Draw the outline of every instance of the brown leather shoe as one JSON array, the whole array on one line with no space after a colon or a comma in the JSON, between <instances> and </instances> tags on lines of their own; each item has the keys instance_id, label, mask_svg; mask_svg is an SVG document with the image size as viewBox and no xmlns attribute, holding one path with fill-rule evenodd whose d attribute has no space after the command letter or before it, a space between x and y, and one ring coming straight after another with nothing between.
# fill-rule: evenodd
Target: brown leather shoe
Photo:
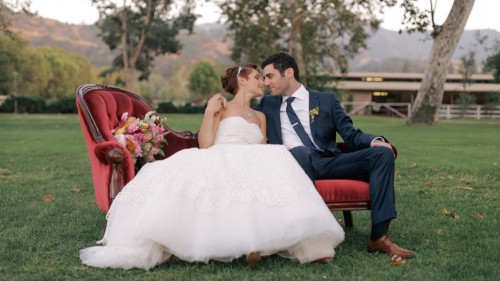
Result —
<instances>
[{"instance_id":1,"label":"brown leather shoe","mask_svg":"<svg viewBox=\"0 0 500 281\"><path fill-rule=\"evenodd\" d=\"M261 261L261 257L260 252L252 252L247 255L246 256L246 261L248 268L252 268L258 263Z\"/></svg>"},{"instance_id":2,"label":"brown leather shoe","mask_svg":"<svg viewBox=\"0 0 500 281\"><path fill-rule=\"evenodd\" d=\"M385 253L391 257L395 255L403 258L408 259L415 257L416 253L412 251L401 248L394 243L386 234L380 238L378 240L374 241L370 239L368 241L368 251L373 252L377 251Z\"/></svg>"},{"instance_id":3,"label":"brown leather shoe","mask_svg":"<svg viewBox=\"0 0 500 281\"><path fill-rule=\"evenodd\" d=\"M325 258L321 258L314 261L316 263L325 264L329 263L333 261L333 257L323 257Z\"/></svg>"}]
</instances>

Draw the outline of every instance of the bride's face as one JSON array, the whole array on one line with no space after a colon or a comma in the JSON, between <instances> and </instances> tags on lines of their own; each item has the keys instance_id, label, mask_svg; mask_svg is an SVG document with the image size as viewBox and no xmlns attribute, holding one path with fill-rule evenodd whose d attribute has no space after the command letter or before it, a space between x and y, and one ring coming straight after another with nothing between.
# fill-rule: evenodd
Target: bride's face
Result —
<instances>
[{"instance_id":1,"label":"bride's face","mask_svg":"<svg viewBox=\"0 0 500 281\"><path fill-rule=\"evenodd\" d=\"M245 86L250 93L252 93L252 97L259 97L263 95L264 93L264 82L261 76L257 70L253 69L249 75L248 76L248 80Z\"/></svg>"}]
</instances>

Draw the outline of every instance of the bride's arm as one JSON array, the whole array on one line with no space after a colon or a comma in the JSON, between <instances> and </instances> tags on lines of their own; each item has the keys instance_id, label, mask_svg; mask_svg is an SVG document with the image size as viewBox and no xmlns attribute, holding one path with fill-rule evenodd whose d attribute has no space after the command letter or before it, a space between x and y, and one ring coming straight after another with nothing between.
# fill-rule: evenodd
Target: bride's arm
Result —
<instances>
[{"instance_id":1,"label":"bride's arm","mask_svg":"<svg viewBox=\"0 0 500 281\"><path fill-rule=\"evenodd\" d=\"M263 136L264 136L263 140L263 144L267 144L267 136L266 119L265 114L259 111L255 111L255 113L256 113L260 123L260 128Z\"/></svg>"},{"instance_id":2,"label":"bride's arm","mask_svg":"<svg viewBox=\"0 0 500 281\"><path fill-rule=\"evenodd\" d=\"M222 94L216 94L207 102L207 106L205 110L201 126L198 135L198 140L200 148L207 148L213 145L218 126L222 115L220 111L224 109L227 105L227 101Z\"/></svg>"}]
</instances>

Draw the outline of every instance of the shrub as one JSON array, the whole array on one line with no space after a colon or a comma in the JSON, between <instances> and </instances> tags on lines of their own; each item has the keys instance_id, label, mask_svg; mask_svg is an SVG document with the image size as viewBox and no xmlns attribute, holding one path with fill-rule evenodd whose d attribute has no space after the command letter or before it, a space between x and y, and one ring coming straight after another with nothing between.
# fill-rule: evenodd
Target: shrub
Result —
<instances>
[{"instance_id":1,"label":"shrub","mask_svg":"<svg viewBox=\"0 0 500 281\"><path fill-rule=\"evenodd\" d=\"M75 98L71 97L62 97L49 104L47 108L47 112L50 113L77 113L77 109L76 105Z\"/></svg>"},{"instance_id":2,"label":"shrub","mask_svg":"<svg viewBox=\"0 0 500 281\"><path fill-rule=\"evenodd\" d=\"M161 102L163 103L159 103L157 109L155 110L159 113L178 113L177 108L172 102Z\"/></svg>"},{"instance_id":3,"label":"shrub","mask_svg":"<svg viewBox=\"0 0 500 281\"><path fill-rule=\"evenodd\" d=\"M4 112L13 113L15 112L20 113L42 113L46 112L47 106L45 100L39 97L20 97L10 96L0 107L0 112Z\"/></svg>"},{"instance_id":4,"label":"shrub","mask_svg":"<svg viewBox=\"0 0 500 281\"><path fill-rule=\"evenodd\" d=\"M198 105L191 103L187 103L182 106L177 107L171 102L162 102L164 103L159 103L157 108L156 111L160 113L191 113L189 114L203 113L205 109L205 105Z\"/></svg>"}]
</instances>

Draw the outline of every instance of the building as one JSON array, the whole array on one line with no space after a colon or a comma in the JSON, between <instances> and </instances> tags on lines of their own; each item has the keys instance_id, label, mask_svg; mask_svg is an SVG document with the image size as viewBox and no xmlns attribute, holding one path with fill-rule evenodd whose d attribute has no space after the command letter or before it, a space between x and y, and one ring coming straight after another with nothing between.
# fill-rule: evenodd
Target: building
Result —
<instances>
[{"instance_id":1,"label":"building","mask_svg":"<svg viewBox=\"0 0 500 281\"><path fill-rule=\"evenodd\" d=\"M378 72L350 72L346 76L338 75L332 77L338 81L336 88L343 92L343 102L358 102L400 103L412 103L415 98L420 87L421 81L423 77L423 73L400 73ZM476 97L476 104L484 104L485 96L491 92L500 92L500 83L495 82L492 74L473 74L469 84L464 84L462 74L448 74L446 83L444 89L443 104L454 104L459 94L465 92L472 94ZM329 86L334 86L331 82Z\"/></svg>"}]
</instances>

